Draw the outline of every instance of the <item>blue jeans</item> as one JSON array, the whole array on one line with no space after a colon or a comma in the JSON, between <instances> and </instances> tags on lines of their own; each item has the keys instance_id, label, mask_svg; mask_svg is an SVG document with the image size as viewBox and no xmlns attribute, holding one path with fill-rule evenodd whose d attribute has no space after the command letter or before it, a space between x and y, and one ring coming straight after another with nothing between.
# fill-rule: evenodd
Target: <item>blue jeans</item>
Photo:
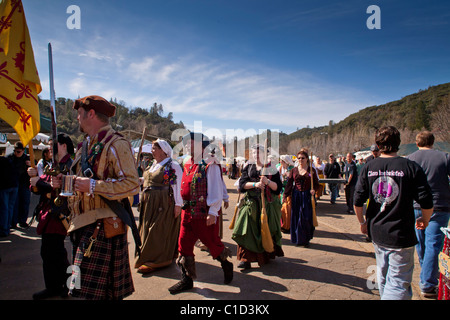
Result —
<instances>
[{"instance_id":1,"label":"blue jeans","mask_svg":"<svg viewBox=\"0 0 450 320\"><path fill-rule=\"evenodd\" d=\"M16 226L17 223L22 224L26 224L29 214L29 210L31 198L31 193L29 185L19 185L18 190L18 195L16 200L14 212L11 223L12 226Z\"/></svg>"},{"instance_id":2,"label":"blue jeans","mask_svg":"<svg viewBox=\"0 0 450 320\"><path fill-rule=\"evenodd\" d=\"M336 183L329 183L329 187L330 191L331 202L334 203L336 202L336 200L338 193L338 184Z\"/></svg>"},{"instance_id":3,"label":"blue jeans","mask_svg":"<svg viewBox=\"0 0 450 320\"><path fill-rule=\"evenodd\" d=\"M414 267L414 247L395 249L397 248L387 248L373 243L375 251L377 267L377 278L380 296L381 300L410 300L412 297L412 290L411 285Z\"/></svg>"},{"instance_id":4,"label":"blue jeans","mask_svg":"<svg viewBox=\"0 0 450 320\"><path fill-rule=\"evenodd\" d=\"M10 227L14 212L15 206L16 201L18 193L18 187L10 188L0 190L0 235L5 236L10 235Z\"/></svg>"},{"instance_id":5,"label":"blue jeans","mask_svg":"<svg viewBox=\"0 0 450 320\"><path fill-rule=\"evenodd\" d=\"M418 241L416 248L421 268L419 285L422 292L430 292L437 288L439 284L439 279L438 256L443 247L444 239L444 235L440 228L443 227L447 227L450 216L450 212L435 211L430 219L429 224L425 230L416 230L416 234ZM422 216L421 210L415 208L415 216L417 218Z\"/></svg>"}]
</instances>

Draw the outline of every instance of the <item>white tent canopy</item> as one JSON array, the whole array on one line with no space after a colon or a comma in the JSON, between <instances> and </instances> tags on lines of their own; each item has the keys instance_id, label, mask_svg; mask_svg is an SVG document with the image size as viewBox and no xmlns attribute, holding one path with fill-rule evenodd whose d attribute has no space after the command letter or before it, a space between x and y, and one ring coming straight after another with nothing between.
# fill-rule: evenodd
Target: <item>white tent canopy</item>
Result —
<instances>
[{"instance_id":1,"label":"white tent canopy","mask_svg":"<svg viewBox=\"0 0 450 320\"><path fill-rule=\"evenodd\" d=\"M149 144L144 144L142 147L141 153L153 153L151 152L152 148L152 143L147 143ZM133 149L135 153L138 153L139 151L139 147L136 147Z\"/></svg>"}]
</instances>

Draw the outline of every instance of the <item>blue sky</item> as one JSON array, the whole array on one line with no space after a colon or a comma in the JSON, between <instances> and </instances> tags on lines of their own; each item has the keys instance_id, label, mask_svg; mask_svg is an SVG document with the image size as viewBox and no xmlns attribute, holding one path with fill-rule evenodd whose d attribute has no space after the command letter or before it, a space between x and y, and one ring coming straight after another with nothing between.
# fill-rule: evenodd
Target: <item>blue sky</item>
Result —
<instances>
[{"instance_id":1,"label":"blue sky","mask_svg":"<svg viewBox=\"0 0 450 320\"><path fill-rule=\"evenodd\" d=\"M37 65L43 87L41 98L49 99L47 44L52 42L56 96L70 98L95 94L125 102L127 107L149 107L155 102L164 106L165 113L173 112L175 122L182 121L188 129L194 129L194 121L201 121L203 132L213 127L224 133L228 130L278 129L290 134L298 128L326 125L332 120L337 122L365 107L382 104L450 80L450 4L447 0L401 1L349 0L345 1L259 0L167 0L156 1L50 0L23 0ZM77 5L81 10L81 30L67 29L66 22L71 15L65 12L70 5ZM366 22L371 15L365 12L370 5L378 5L381 11L381 29L368 30Z\"/></svg>"}]
</instances>

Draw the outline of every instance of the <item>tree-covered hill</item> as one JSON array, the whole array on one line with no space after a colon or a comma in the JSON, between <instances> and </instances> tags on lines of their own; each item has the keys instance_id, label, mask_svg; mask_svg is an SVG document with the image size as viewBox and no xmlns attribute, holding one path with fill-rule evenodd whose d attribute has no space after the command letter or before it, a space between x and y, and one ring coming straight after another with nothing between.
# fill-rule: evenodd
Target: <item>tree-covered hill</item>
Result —
<instances>
[{"instance_id":1,"label":"tree-covered hill","mask_svg":"<svg viewBox=\"0 0 450 320\"><path fill-rule=\"evenodd\" d=\"M179 128L184 128L183 122L173 123L173 115L171 111L165 116L163 105L155 103L147 109L139 107L129 109L125 106L125 102L111 99L110 102L116 106L116 115L110 119L111 126L118 131L132 130L141 133L146 125L148 129L148 134L166 139L170 139L172 132ZM63 132L69 134L76 143L82 141L82 135L79 131L76 111L72 109L74 100L59 97L56 102L56 106L57 126L58 132ZM50 118L50 100L39 99L39 105L41 114L46 117Z\"/></svg>"},{"instance_id":2,"label":"tree-covered hill","mask_svg":"<svg viewBox=\"0 0 450 320\"><path fill-rule=\"evenodd\" d=\"M393 125L401 131L402 143L413 143L418 132L424 129L431 130L435 135L438 141L450 142L450 82L428 88L407 96L399 100L390 102L382 105L366 107L337 123L330 119L329 125L311 128L304 128L290 134L280 133L280 153L294 154L303 147L307 147L316 154L324 158L331 152L338 154L357 151L374 143L374 133L377 128L387 125ZM127 108L125 102L111 98L110 102L117 106L116 115L111 118L111 125L118 131L132 130L141 133L146 125L148 129L148 134L169 140L173 131L179 128L185 128L182 122L174 123L172 111L165 115L162 104L153 103L149 108ZM72 109L73 100L59 97L56 102L56 108L58 131L68 133L76 143L82 141L82 135L78 130L77 113ZM46 117L50 118L49 100L39 99L40 112Z\"/></svg>"},{"instance_id":3,"label":"tree-covered hill","mask_svg":"<svg viewBox=\"0 0 450 320\"><path fill-rule=\"evenodd\" d=\"M308 147L323 158L330 152L343 154L359 150L372 144L375 130L386 125L392 125L398 128L401 133L402 143L413 143L418 132L424 129L431 130L435 135L438 141L449 141L450 124L450 82L428 88L407 96L399 100L376 106L367 107L337 123L331 120L327 126L301 129L291 134L280 136L280 152L294 154L302 147Z\"/></svg>"}]
</instances>

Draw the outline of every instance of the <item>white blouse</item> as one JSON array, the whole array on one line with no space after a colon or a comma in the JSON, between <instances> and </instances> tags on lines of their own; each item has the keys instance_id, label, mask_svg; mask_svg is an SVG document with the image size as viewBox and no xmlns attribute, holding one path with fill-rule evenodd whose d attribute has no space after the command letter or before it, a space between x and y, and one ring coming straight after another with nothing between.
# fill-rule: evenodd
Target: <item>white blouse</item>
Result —
<instances>
[{"instance_id":1,"label":"white blouse","mask_svg":"<svg viewBox=\"0 0 450 320\"><path fill-rule=\"evenodd\" d=\"M181 195L181 183L183 171L182 171L181 167L176 161L172 161L171 167L175 170L175 173L177 178L175 183L171 185L173 192L175 204L177 206L183 207L183 201ZM163 166L169 161L170 157L168 157L159 163L154 162L152 166L150 167L149 172L153 173L159 169Z\"/></svg>"},{"instance_id":2,"label":"white blouse","mask_svg":"<svg viewBox=\"0 0 450 320\"><path fill-rule=\"evenodd\" d=\"M229 197L227 191L225 183L223 179L220 165L218 165L218 161L214 158L210 157L205 159L206 163L211 163L207 171L207 197L206 201L209 208L208 214L218 217L222 204L222 200L228 202Z\"/></svg>"}]
</instances>

